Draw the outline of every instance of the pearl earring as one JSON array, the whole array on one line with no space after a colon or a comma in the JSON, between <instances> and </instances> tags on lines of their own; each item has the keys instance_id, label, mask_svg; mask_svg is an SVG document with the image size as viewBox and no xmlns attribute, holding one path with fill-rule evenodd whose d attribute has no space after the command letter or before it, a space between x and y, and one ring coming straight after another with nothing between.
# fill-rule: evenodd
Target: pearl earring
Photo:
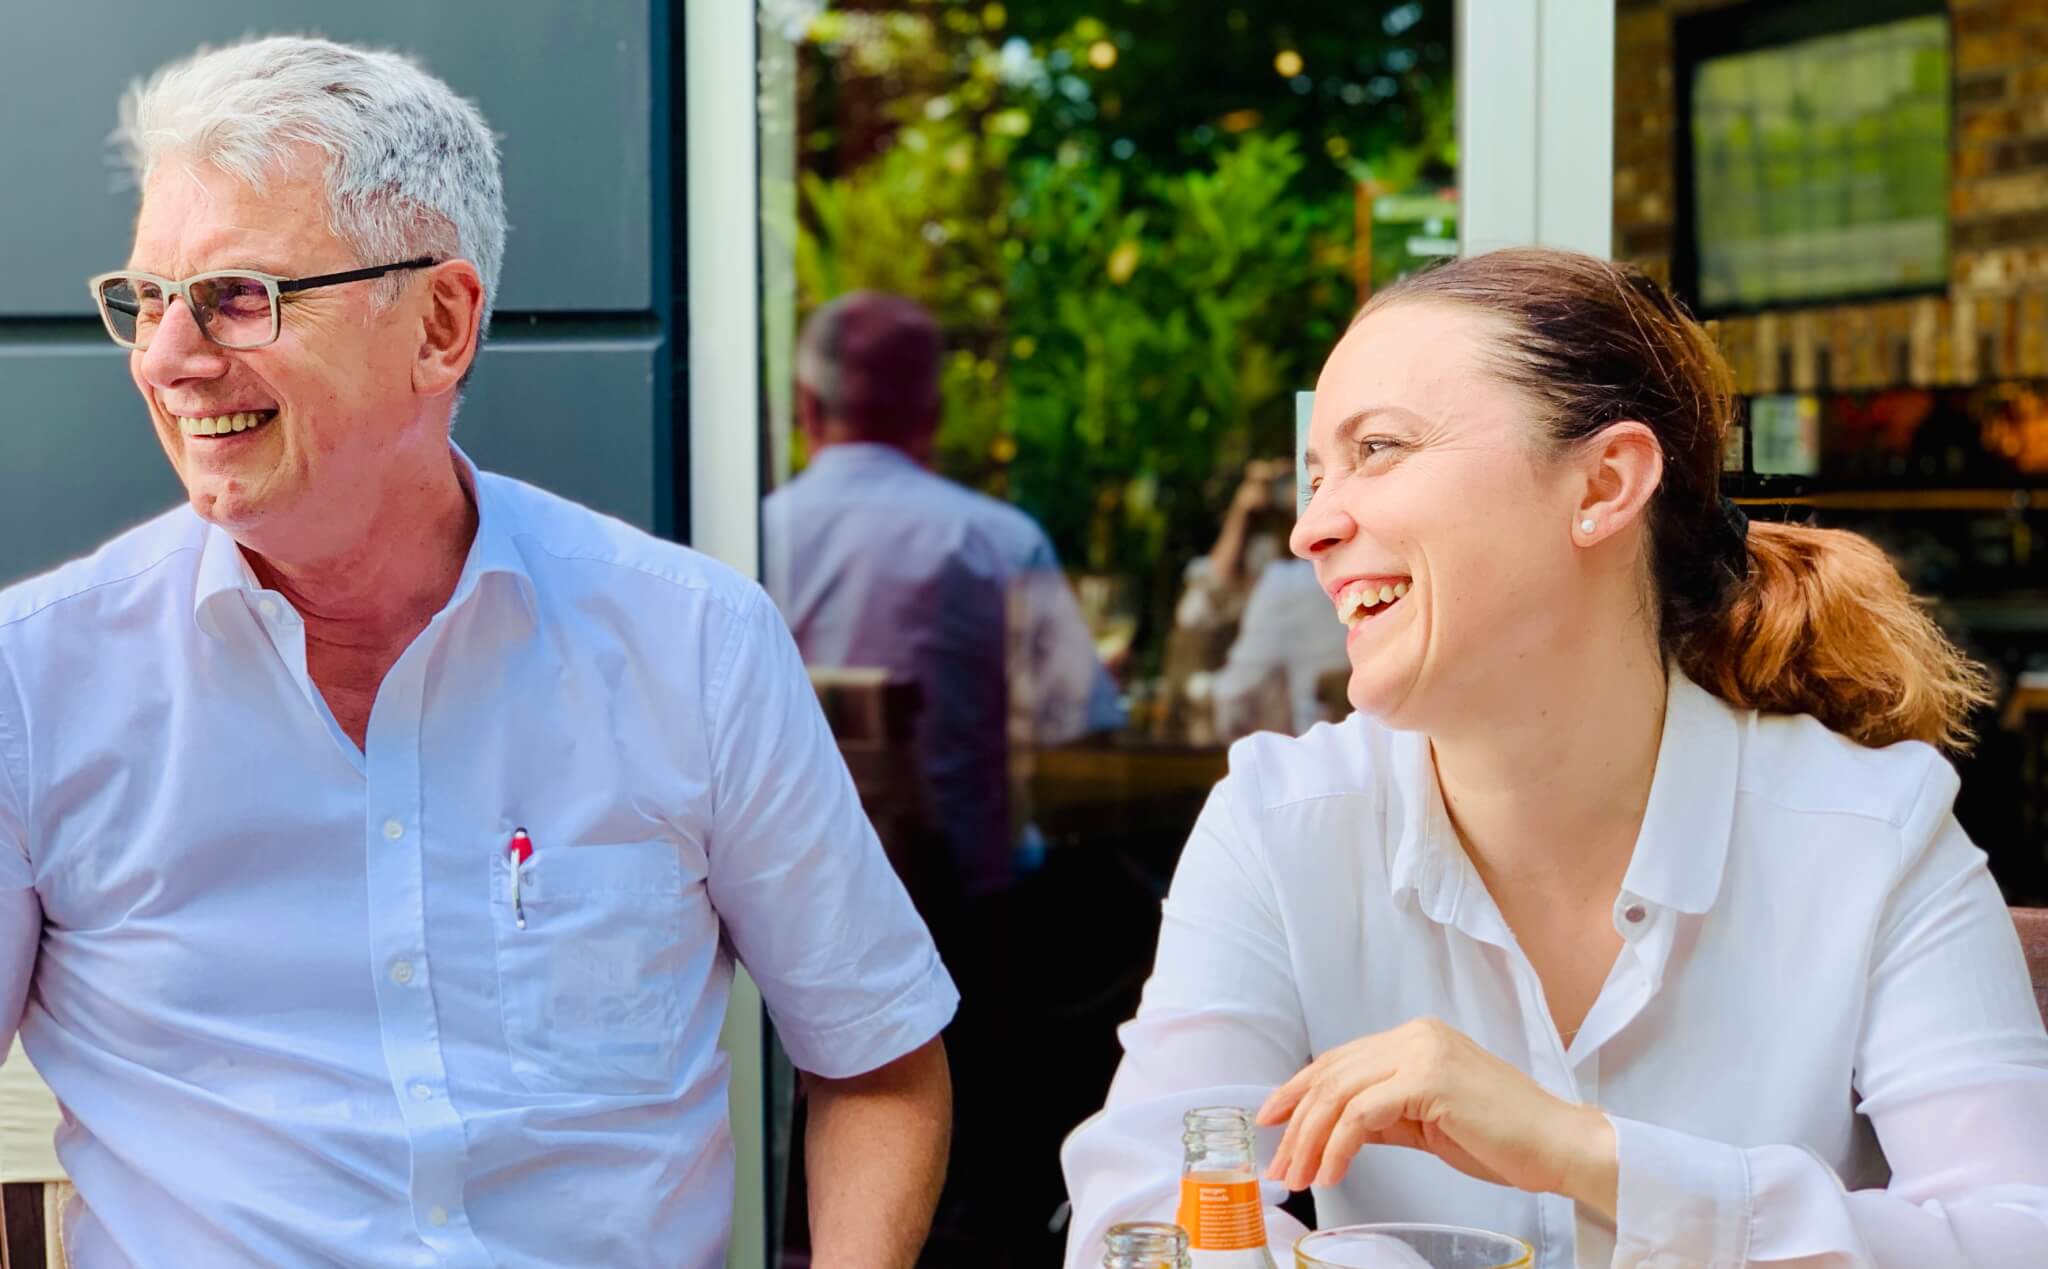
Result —
<instances>
[{"instance_id":1,"label":"pearl earring","mask_svg":"<svg viewBox=\"0 0 2048 1269\"><path fill-rule=\"evenodd\" d=\"M1580 520L1579 527L1580 531L1585 534L1590 534L1594 532L1596 528L1596 522L1589 518Z\"/></svg>"}]
</instances>

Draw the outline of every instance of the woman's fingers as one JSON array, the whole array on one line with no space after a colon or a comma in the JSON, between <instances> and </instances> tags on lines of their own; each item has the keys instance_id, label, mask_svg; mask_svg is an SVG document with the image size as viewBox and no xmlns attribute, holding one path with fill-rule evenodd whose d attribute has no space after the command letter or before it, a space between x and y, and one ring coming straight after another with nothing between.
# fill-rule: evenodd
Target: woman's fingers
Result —
<instances>
[{"instance_id":1,"label":"woman's fingers","mask_svg":"<svg viewBox=\"0 0 2048 1269\"><path fill-rule=\"evenodd\" d=\"M1273 1091L1257 1111L1254 1121L1261 1126L1270 1126L1285 1121L1311 1085L1316 1068L1313 1063L1299 1071L1287 1081Z\"/></svg>"},{"instance_id":2,"label":"woman's fingers","mask_svg":"<svg viewBox=\"0 0 2048 1269\"><path fill-rule=\"evenodd\" d=\"M1309 1162L1314 1185L1324 1187L1337 1183L1348 1169L1350 1162L1364 1145L1384 1143L1389 1133L1399 1135L1401 1130L1409 1126L1404 1114L1408 1091L1400 1079L1389 1079L1368 1087L1350 1099L1336 1118L1318 1158Z\"/></svg>"},{"instance_id":3,"label":"woman's fingers","mask_svg":"<svg viewBox=\"0 0 2048 1269\"><path fill-rule=\"evenodd\" d=\"M1324 1144L1346 1102L1344 1091L1335 1080L1321 1080L1303 1100L1290 1120L1289 1130L1293 1138L1282 1180L1291 1191L1305 1189L1319 1165Z\"/></svg>"},{"instance_id":4,"label":"woman's fingers","mask_svg":"<svg viewBox=\"0 0 2048 1269\"><path fill-rule=\"evenodd\" d=\"M1334 1117L1335 1110L1329 1106L1325 1087L1320 1082L1310 1086L1292 1110L1268 1176L1285 1184L1291 1189L1298 1189L1293 1177L1301 1168L1302 1159L1313 1157L1311 1152L1318 1149L1323 1136L1327 1133L1327 1120Z\"/></svg>"},{"instance_id":5,"label":"woman's fingers","mask_svg":"<svg viewBox=\"0 0 2048 1269\"><path fill-rule=\"evenodd\" d=\"M1296 1191L1307 1187L1322 1169L1330 1135L1348 1106L1369 1090L1383 1086L1396 1073L1383 1054L1369 1048L1352 1054L1347 1061L1329 1064L1294 1108L1274 1164L1268 1175L1283 1182Z\"/></svg>"}]
</instances>

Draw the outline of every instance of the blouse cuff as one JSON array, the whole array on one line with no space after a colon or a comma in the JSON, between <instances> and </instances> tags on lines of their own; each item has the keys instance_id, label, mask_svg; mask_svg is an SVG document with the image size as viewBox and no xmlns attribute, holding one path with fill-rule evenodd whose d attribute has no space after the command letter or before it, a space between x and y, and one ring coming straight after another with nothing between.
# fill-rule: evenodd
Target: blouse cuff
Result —
<instances>
[{"instance_id":1,"label":"blouse cuff","mask_svg":"<svg viewBox=\"0 0 2048 1269\"><path fill-rule=\"evenodd\" d=\"M1609 1114L1616 1136L1619 1184L1613 1269L1739 1269L1747 1263L1750 1230L1751 1186L1746 1152L1741 1148Z\"/></svg>"}]
</instances>

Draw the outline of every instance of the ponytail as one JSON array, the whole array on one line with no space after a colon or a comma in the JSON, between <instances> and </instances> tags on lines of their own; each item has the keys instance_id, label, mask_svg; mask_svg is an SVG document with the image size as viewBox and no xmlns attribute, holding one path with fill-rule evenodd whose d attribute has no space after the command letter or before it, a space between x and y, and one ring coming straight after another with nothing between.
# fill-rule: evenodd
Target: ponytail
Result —
<instances>
[{"instance_id":1,"label":"ponytail","mask_svg":"<svg viewBox=\"0 0 2048 1269\"><path fill-rule=\"evenodd\" d=\"M1748 531L1750 571L1729 589L1716 616L1672 651L1688 677L1736 707L1812 716L1834 730L1870 747L1916 739L1954 753L1967 750L1973 739L1971 715L1994 700L1988 675L1945 636L1881 549L1854 532L1754 521Z\"/></svg>"}]
</instances>

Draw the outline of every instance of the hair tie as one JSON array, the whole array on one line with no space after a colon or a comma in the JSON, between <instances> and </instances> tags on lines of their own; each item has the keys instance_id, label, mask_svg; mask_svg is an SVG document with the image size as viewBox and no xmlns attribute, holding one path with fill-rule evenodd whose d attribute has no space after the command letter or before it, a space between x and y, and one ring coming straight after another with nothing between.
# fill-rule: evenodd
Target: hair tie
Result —
<instances>
[{"instance_id":1,"label":"hair tie","mask_svg":"<svg viewBox=\"0 0 2048 1269\"><path fill-rule=\"evenodd\" d=\"M1723 496L1718 500L1725 531L1718 545L1717 557L1738 580L1746 578L1750 567L1750 558L1748 542L1749 519L1740 507L1730 498Z\"/></svg>"}]
</instances>

